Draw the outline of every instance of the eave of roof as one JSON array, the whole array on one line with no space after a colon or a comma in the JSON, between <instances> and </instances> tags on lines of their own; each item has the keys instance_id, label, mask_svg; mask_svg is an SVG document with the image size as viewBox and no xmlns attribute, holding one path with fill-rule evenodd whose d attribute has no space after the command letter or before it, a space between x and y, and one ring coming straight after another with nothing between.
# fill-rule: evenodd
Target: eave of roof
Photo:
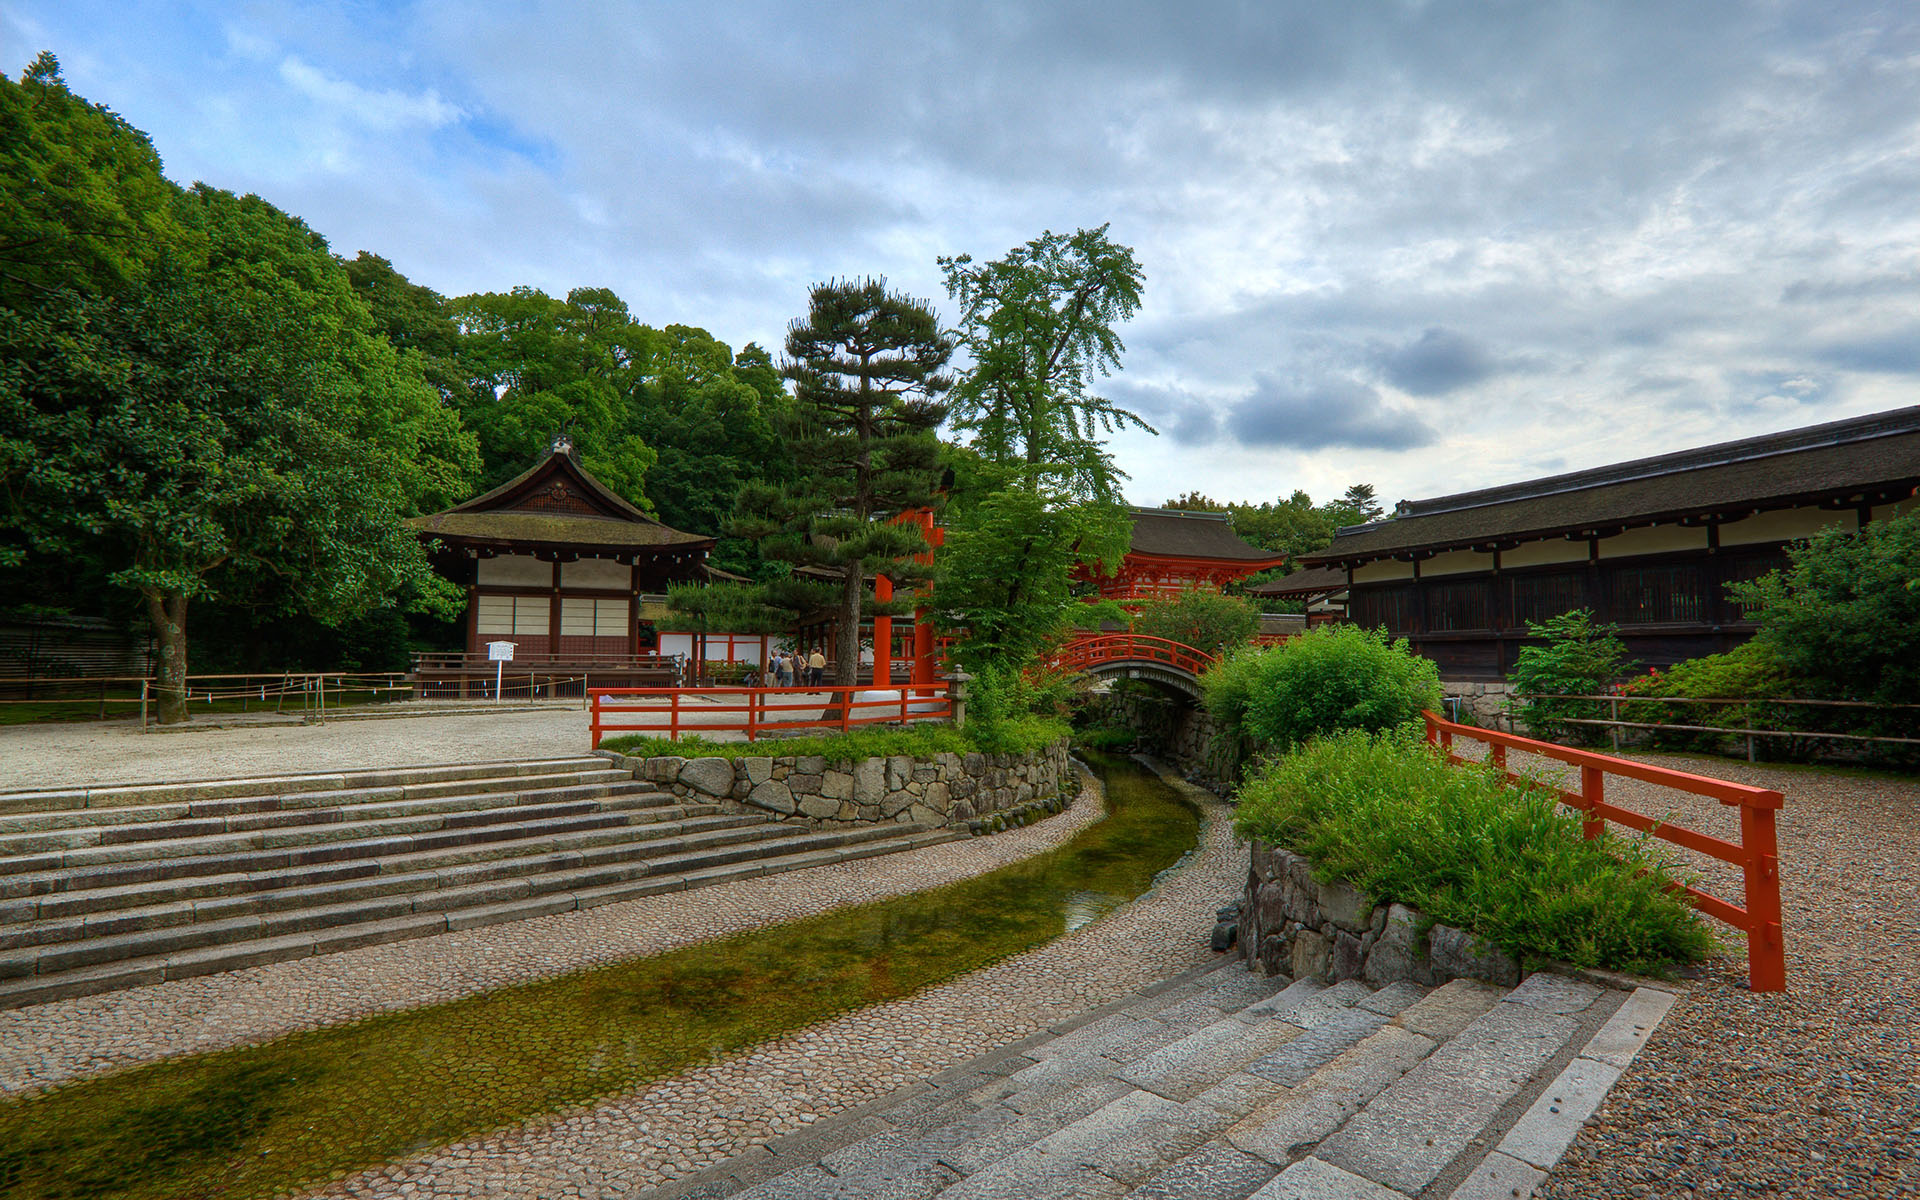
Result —
<instances>
[{"instance_id":1,"label":"eave of roof","mask_svg":"<svg viewBox=\"0 0 1920 1200\"><path fill-rule=\"evenodd\" d=\"M1832 497L1910 495L1920 482L1920 406L1551 478L1407 504L1392 519L1343 529L1327 549L1301 559L1304 564L1350 563L1385 557L1564 535L1582 536L1605 530L1689 520L1729 517Z\"/></svg>"},{"instance_id":2,"label":"eave of roof","mask_svg":"<svg viewBox=\"0 0 1920 1200\"><path fill-rule=\"evenodd\" d=\"M592 516L514 511L468 512L450 511L408 519L406 524L421 535L452 542L511 544L521 546L571 546L634 550L710 550L716 540L681 532L656 522L632 522Z\"/></svg>"},{"instance_id":3,"label":"eave of roof","mask_svg":"<svg viewBox=\"0 0 1920 1200\"><path fill-rule=\"evenodd\" d=\"M1264 596L1290 596L1344 590L1348 585L1346 568L1322 566L1307 568L1277 579L1249 587L1247 593Z\"/></svg>"}]
</instances>

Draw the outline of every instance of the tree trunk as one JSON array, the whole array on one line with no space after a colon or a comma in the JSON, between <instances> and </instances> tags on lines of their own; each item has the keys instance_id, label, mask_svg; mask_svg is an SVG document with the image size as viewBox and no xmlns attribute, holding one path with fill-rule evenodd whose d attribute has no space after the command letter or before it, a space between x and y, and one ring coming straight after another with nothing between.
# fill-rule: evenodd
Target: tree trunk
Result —
<instances>
[{"instance_id":1,"label":"tree trunk","mask_svg":"<svg viewBox=\"0 0 1920 1200\"><path fill-rule=\"evenodd\" d=\"M150 617L159 646L157 697L158 722L162 725L184 723L188 718L186 699L187 644L184 622L188 598L176 593L147 592L146 597Z\"/></svg>"},{"instance_id":2,"label":"tree trunk","mask_svg":"<svg viewBox=\"0 0 1920 1200\"><path fill-rule=\"evenodd\" d=\"M836 637L835 683L842 686L857 685L860 662L860 622L864 581L860 563L856 560L846 565L840 616Z\"/></svg>"}]
</instances>

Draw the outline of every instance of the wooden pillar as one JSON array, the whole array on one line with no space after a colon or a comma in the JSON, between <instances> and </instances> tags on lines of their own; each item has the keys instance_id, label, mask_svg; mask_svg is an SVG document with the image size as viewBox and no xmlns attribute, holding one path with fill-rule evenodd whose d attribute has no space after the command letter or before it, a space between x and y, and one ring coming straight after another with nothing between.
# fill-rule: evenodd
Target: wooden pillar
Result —
<instances>
[{"instance_id":1,"label":"wooden pillar","mask_svg":"<svg viewBox=\"0 0 1920 1200\"><path fill-rule=\"evenodd\" d=\"M876 614L873 620L874 663L873 670L873 687L878 688L890 686L892 646L892 616ZM874 582L874 597L877 604L891 601L893 597L892 581L884 575L876 575Z\"/></svg>"}]
</instances>

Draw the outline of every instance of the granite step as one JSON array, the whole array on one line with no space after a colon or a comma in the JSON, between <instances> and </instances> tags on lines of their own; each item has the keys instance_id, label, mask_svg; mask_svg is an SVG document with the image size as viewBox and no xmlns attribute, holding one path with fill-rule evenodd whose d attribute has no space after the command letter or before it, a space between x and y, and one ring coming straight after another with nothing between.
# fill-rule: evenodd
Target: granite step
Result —
<instances>
[{"instance_id":1,"label":"granite step","mask_svg":"<svg viewBox=\"0 0 1920 1200\"><path fill-rule=\"evenodd\" d=\"M374 799L361 804L334 804L316 808L183 817L113 826L89 826L0 836L0 875L86 867L140 859L238 852L341 838L343 830L363 829L370 835L416 832L457 825L517 819L520 810L543 806L585 806L613 796L652 796L664 804L671 796L625 772L604 772L587 782L577 775L540 776L499 782L521 784L510 790L469 792L465 781L422 788L429 795Z\"/></svg>"},{"instance_id":2,"label":"granite step","mask_svg":"<svg viewBox=\"0 0 1920 1200\"><path fill-rule=\"evenodd\" d=\"M1350 1200L1474 1200L1530 1195L1674 1000L1671 993L1644 986L1630 992L1556 974L1534 973L1513 990L1462 980L1431 987L1260 978L1236 961L1174 980L733 1161L651 1195L770 1200L887 1196L948 1200Z\"/></svg>"},{"instance_id":3,"label":"granite step","mask_svg":"<svg viewBox=\"0 0 1920 1200\"><path fill-rule=\"evenodd\" d=\"M746 844L638 859L624 868L571 866L531 876L241 916L62 944L33 954L34 974L0 978L0 1008L16 1007L321 954L590 907L662 892L682 890L937 844L959 836L952 831L914 826L877 826L852 829L811 830L761 821L772 833Z\"/></svg>"},{"instance_id":4,"label":"granite step","mask_svg":"<svg viewBox=\"0 0 1920 1200\"><path fill-rule=\"evenodd\" d=\"M225 799L276 796L286 797L304 793L423 785L608 769L608 760L595 756L570 756L558 758L501 761L258 776L216 780L0 791L0 814L10 815L60 811L102 811L128 807L195 803Z\"/></svg>"},{"instance_id":5,"label":"granite step","mask_svg":"<svg viewBox=\"0 0 1920 1200\"><path fill-rule=\"evenodd\" d=\"M672 809L657 820L610 832L627 834L603 845L559 850L553 838L536 835L487 848L513 851L513 857L466 861L473 847L335 864L314 864L277 871L194 878L89 891L59 892L15 902L0 901L0 914L19 904L20 920L0 924L0 956L27 947L321 905L354 902L489 883L504 885L515 879L574 869L611 869L615 865L652 861L712 845L772 838L782 827L746 814L722 814L670 820Z\"/></svg>"}]
</instances>

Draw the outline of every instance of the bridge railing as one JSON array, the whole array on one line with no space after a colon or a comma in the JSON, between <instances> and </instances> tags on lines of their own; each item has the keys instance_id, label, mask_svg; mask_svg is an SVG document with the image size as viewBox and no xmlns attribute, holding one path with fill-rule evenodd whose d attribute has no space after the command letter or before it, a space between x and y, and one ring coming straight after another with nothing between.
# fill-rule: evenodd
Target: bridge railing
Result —
<instances>
[{"instance_id":1,"label":"bridge railing","mask_svg":"<svg viewBox=\"0 0 1920 1200\"><path fill-rule=\"evenodd\" d=\"M1068 643L1053 660L1053 664L1062 670L1089 670L1108 663L1141 662L1164 665L1198 676L1217 662L1213 655L1179 642L1157 636L1127 633L1113 633L1077 637Z\"/></svg>"}]
</instances>

